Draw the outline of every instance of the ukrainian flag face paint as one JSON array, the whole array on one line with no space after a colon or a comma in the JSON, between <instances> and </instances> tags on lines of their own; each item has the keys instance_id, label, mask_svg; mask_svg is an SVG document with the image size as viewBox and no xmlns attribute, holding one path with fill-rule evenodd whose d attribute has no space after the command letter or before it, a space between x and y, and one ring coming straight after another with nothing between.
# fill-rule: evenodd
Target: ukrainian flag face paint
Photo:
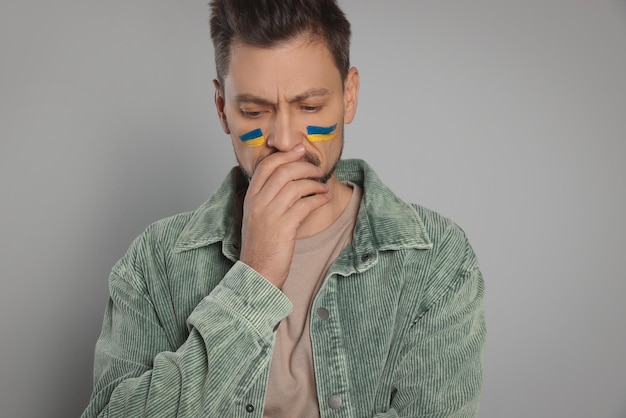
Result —
<instances>
[{"instance_id":1,"label":"ukrainian flag face paint","mask_svg":"<svg viewBox=\"0 0 626 418\"><path fill-rule=\"evenodd\" d=\"M243 144L249 147L257 147L263 145L265 141L262 130L259 128L244 134L239 137Z\"/></svg>"},{"instance_id":2,"label":"ukrainian flag face paint","mask_svg":"<svg viewBox=\"0 0 626 418\"><path fill-rule=\"evenodd\" d=\"M307 126L307 137L308 141L313 142L319 142L332 140L336 136L336 132L337 124L328 127L312 126Z\"/></svg>"}]
</instances>

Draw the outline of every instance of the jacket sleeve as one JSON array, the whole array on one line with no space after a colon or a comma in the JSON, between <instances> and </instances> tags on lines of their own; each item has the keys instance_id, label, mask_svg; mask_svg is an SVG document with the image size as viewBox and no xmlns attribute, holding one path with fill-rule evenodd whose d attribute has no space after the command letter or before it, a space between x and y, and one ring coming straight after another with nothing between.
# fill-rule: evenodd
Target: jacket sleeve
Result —
<instances>
[{"instance_id":1,"label":"jacket sleeve","mask_svg":"<svg viewBox=\"0 0 626 418\"><path fill-rule=\"evenodd\" d=\"M219 412L233 410L233 399L241 398L262 375L271 357L275 326L291 312L291 303L282 293L252 269L238 261L218 285L196 307L188 319L189 336L181 347L170 348L165 330L161 325L149 294L141 285L142 280L131 269L115 268L110 279L110 299L106 309L102 333L96 344L94 380L94 390L89 405L81 417L88 418L219 416Z\"/></svg>"},{"instance_id":2,"label":"jacket sleeve","mask_svg":"<svg viewBox=\"0 0 626 418\"><path fill-rule=\"evenodd\" d=\"M411 417L416 418L474 418L478 416L478 407L483 371L483 354L486 332L483 304L484 290L484 282L473 252L466 241L466 256L462 266L456 273L445 290L423 314L417 318L403 347L401 358L395 377L390 410L385 413L377 414L375 418Z\"/></svg>"}]
</instances>

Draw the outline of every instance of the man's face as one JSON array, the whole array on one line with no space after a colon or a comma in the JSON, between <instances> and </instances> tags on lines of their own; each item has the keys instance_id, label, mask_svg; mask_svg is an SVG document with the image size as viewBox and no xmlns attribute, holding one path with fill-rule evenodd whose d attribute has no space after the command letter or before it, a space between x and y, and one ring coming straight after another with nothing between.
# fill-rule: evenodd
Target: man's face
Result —
<instances>
[{"instance_id":1,"label":"man's face","mask_svg":"<svg viewBox=\"0 0 626 418\"><path fill-rule=\"evenodd\" d=\"M352 122L356 109L359 84L357 69L351 69L344 84L326 45L302 36L270 48L261 48L234 42L231 51L229 70L225 77L223 87L216 83L216 105L225 132L231 135L237 159L244 172L251 178L259 162L274 152L288 151L301 142L306 148L305 159L319 166L330 177L340 156L343 144L343 124ZM331 128L336 127L330 136L321 135L315 136L312 132ZM258 134L262 133L263 138L259 139Z\"/></svg>"}]
</instances>

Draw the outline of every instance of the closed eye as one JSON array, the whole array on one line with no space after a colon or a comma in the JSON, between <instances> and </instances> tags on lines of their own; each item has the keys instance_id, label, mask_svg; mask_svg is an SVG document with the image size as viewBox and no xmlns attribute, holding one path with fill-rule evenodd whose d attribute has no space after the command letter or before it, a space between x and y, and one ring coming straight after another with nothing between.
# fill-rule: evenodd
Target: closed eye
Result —
<instances>
[{"instance_id":1,"label":"closed eye","mask_svg":"<svg viewBox=\"0 0 626 418\"><path fill-rule=\"evenodd\" d=\"M321 106L303 105L300 108L304 111L308 113L313 113L318 111L323 107Z\"/></svg>"},{"instance_id":2,"label":"closed eye","mask_svg":"<svg viewBox=\"0 0 626 418\"><path fill-rule=\"evenodd\" d=\"M254 119L259 118L262 114L264 112L260 111L253 111L242 109L240 109L240 112L243 117L248 118Z\"/></svg>"}]
</instances>

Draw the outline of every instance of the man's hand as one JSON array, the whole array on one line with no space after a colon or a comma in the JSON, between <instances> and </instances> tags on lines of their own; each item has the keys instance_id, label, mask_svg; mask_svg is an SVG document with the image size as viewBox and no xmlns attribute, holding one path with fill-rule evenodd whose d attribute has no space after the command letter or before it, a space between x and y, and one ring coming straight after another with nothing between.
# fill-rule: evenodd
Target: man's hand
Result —
<instances>
[{"instance_id":1,"label":"man's hand","mask_svg":"<svg viewBox=\"0 0 626 418\"><path fill-rule=\"evenodd\" d=\"M308 162L300 160L305 152L304 146L300 144L286 152L277 152L264 159L257 167L251 179L245 199L242 227L242 238L241 261L254 269L277 287L281 288L287 278L291 263L298 229L305 218L312 212L330 201L327 186L314 179L321 177L323 173L320 168Z\"/></svg>"}]
</instances>

